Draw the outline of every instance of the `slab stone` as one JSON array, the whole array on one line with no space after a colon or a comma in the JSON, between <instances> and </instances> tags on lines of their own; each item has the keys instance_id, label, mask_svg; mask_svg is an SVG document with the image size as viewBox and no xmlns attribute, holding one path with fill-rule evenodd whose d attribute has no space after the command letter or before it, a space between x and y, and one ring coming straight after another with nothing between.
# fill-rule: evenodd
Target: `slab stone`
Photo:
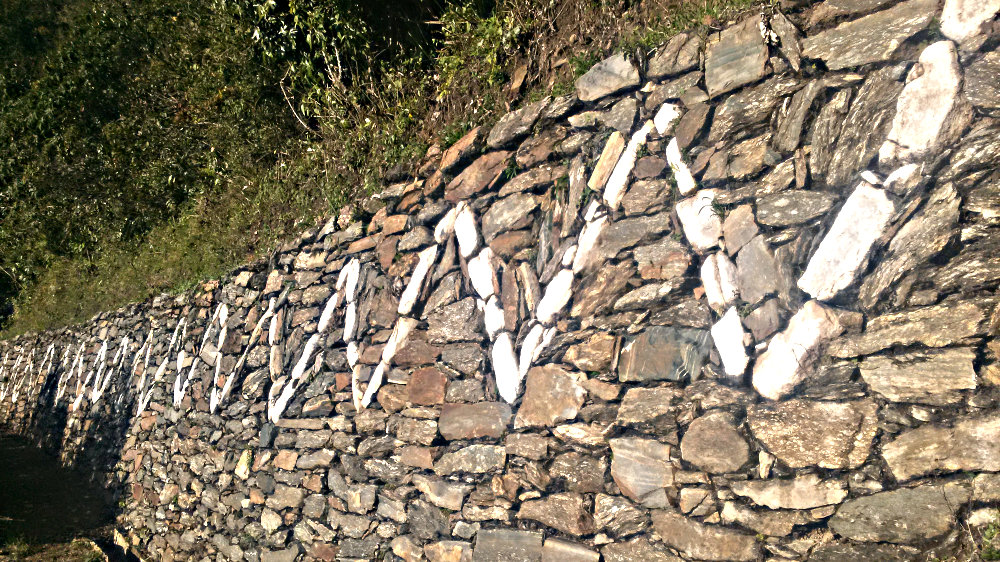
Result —
<instances>
[{"instance_id":1,"label":"slab stone","mask_svg":"<svg viewBox=\"0 0 1000 562\"><path fill-rule=\"evenodd\" d=\"M629 135L635 122L636 117L638 113L638 101L633 97L626 97L617 102L608 110L598 115L598 121L606 127L617 130L624 135Z\"/></svg>"},{"instance_id":2,"label":"slab stone","mask_svg":"<svg viewBox=\"0 0 1000 562\"><path fill-rule=\"evenodd\" d=\"M670 224L669 211L649 216L640 216L618 220L608 224L600 236L589 263L603 265L624 250L651 239L670 230Z\"/></svg>"},{"instance_id":3,"label":"slab stone","mask_svg":"<svg viewBox=\"0 0 1000 562\"><path fill-rule=\"evenodd\" d=\"M776 294L783 296L788 295L791 284L780 264L771 250L763 235L757 235L746 244L737 256L736 261L736 279L739 295L744 302L751 303L757 303L767 295Z\"/></svg>"},{"instance_id":4,"label":"slab stone","mask_svg":"<svg viewBox=\"0 0 1000 562\"><path fill-rule=\"evenodd\" d=\"M989 309L993 301L972 299L961 301L950 301L931 306L885 314L868 320L864 333L845 336L834 341L827 347L827 352L835 357L846 358L872 354L894 346L905 346L919 343L928 347L945 347L985 333L990 314Z\"/></svg>"},{"instance_id":5,"label":"slab stone","mask_svg":"<svg viewBox=\"0 0 1000 562\"><path fill-rule=\"evenodd\" d=\"M879 493L846 501L829 522L830 529L841 536L855 541L872 542L911 543L935 538L945 534L954 527L956 512L969 500L971 493L968 487L962 484L949 484L941 486L928 485Z\"/></svg>"},{"instance_id":6,"label":"slab stone","mask_svg":"<svg viewBox=\"0 0 1000 562\"><path fill-rule=\"evenodd\" d=\"M448 343L462 341L481 341L483 337L483 314L477 309L474 298L470 297L432 311L427 317L428 329L427 335L430 343Z\"/></svg>"},{"instance_id":7,"label":"slab stone","mask_svg":"<svg viewBox=\"0 0 1000 562\"><path fill-rule=\"evenodd\" d=\"M726 251L730 256L734 256L744 246L758 233L759 229L755 219L752 205L740 205L728 213L723 223L724 243Z\"/></svg>"},{"instance_id":8,"label":"slab stone","mask_svg":"<svg viewBox=\"0 0 1000 562\"><path fill-rule=\"evenodd\" d=\"M482 437L499 438L505 433L512 416L511 409L507 404L500 402L482 402L474 404L446 404L442 407L438 430L446 440L471 439Z\"/></svg>"},{"instance_id":9,"label":"slab stone","mask_svg":"<svg viewBox=\"0 0 1000 562\"><path fill-rule=\"evenodd\" d=\"M752 480L731 482L730 488L735 494L751 499L754 503L773 509L811 509L822 506L838 504L847 497L848 491L844 482L839 480L822 480L816 475L808 474L787 480Z\"/></svg>"},{"instance_id":10,"label":"slab stone","mask_svg":"<svg viewBox=\"0 0 1000 562\"><path fill-rule=\"evenodd\" d=\"M670 446L651 439L627 437L608 440L612 453L611 475L623 494L636 501L642 501L645 496L674 485L674 468L670 462Z\"/></svg>"},{"instance_id":11,"label":"slab stone","mask_svg":"<svg viewBox=\"0 0 1000 562\"><path fill-rule=\"evenodd\" d=\"M791 534L796 525L806 525L814 522L804 512L796 511L781 511L755 510L735 502L725 502L719 514L722 522L727 523L737 523L758 533L768 536L784 537Z\"/></svg>"},{"instance_id":12,"label":"slab stone","mask_svg":"<svg viewBox=\"0 0 1000 562\"><path fill-rule=\"evenodd\" d=\"M486 140L487 146L494 149L503 147L527 135L545 108L549 105L551 99L547 98L523 107L515 111L508 113L501 117L491 130Z\"/></svg>"},{"instance_id":13,"label":"slab stone","mask_svg":"<svg viewBox=\"0 0 1000 562\"><path fill-rule=\"evenodd\" d=\"M877 562L909 562L918 558L921 550L911 547L887 544L860 543L844 542L832 542L816 547L809 558L809 562L840 562L846 560L861 560Z\"/></svg>"},{"instance_id":14,"label":"slab stone","mask_svg":"<svg viewBox=\"0 0 1000 562\"><path fill-rule=\"evenodd\" d=\"M683 244L672 237L663 237L658 241L648 245L636 247L633 251L633 256L637 264L640 277L644 279L669 280L678 279L686 273L691 263L691 256Z\"/></svg>"},{"instance_id":15,"label":"slab stone","mask_svg":"<svg viewBox=\"0 0 1000 562\"><path fill-rule=\"evenodd\" d=\"M477 473L484 473L502 469L506 462L506 453L504 447L491 445L471 445L456 451L446 453L434 464L434 472L443 476L458 472Z\"/></svg>"},{"instance_id":16,"label":"slab stone","mask_svg":"<svg viewBox=\"0 0 1000 562\"><path fill-rule=\"evenodd\" d=\"M738 471L749 460L749 448L745 440L737 430L732 415L726 412L712 412L694 420L688 427L680 443L681 455L684 460L707 472L720 474Z\"/></svg>"},{"instance_id":17,"label":"slab stone","mask_svg":"<svg viewBox=\"0 0 1000 562\"><path fill-rule=\"evenodd\" d=\"M683 396L682 390L673 386L665 387L639 388L629 388L626 393L618 410L617 421L621 425L652 423L657 429L672 429L678 403Z\"/></svg>"},{"instance_id":18,"label":"slab stone","mask_svg":"<svg viewBox=\"0 0 1000 562\"><path fill-rule=\"evenodd\" d=\"M821 191L791 190L765 196L758 201L756 219L761 224L774 227L787 227L805 223L828 212L836 202L836 198L833 194Z\"/></svg>"},{"instance_id":19,"label":"slab stone","mask_svg":"<svg viewBox=\"0 0 1000 562\"><path fill-rule=\"evenodd\" d=\"M745 347L747 335L745 331L736 307L731 307L710 329L715 346L719 353L726 375L735 379L741 380L749 360Z\"/></svg>"},{"instance_id":20,"label":"slab stone","mask_svg":"<svg viewBox=\"0 0 1000 562\"><path fill-rule=\"evenodd\" d=\"M762 396L775 400L785 397L805 378L824 344L841 333L844 329L832 311L815 301L808 301L791 319L787 327L772 339L767 350L757 358L753 370L753 386Z\"/></svg>"},{"instance_id":21,"label":"slab stone","mask_svg":"<svg viewBox=\"0 0 1000 562\"><path fill-rule=\"evenodd\" d=\"M661 326L653 326L623 346L618 366L618 377L621 382L663 380L680 381L699 373L710 352L709 334L707 330Z\"/></svg>"},{"instance_id":22,"label":"slab stone","mask_svg":"<svg viewBox=\"0 0 1000 562\"><path fill-rule=\"evenodd\" d=\"M604 489L605 475L608 468L605 457L583 455L574 451L559 455L553 460L548 470L551 477L564 479L567 487L570 491L581 493L601 493Z\"/></svg>"},{"instance_id":23,"label":"slab stone","mask_svg":"<svg viewBox=\"0 0 1000 562\"><path fill-rule=\"evenodd\" d=\"M515 429L530 427L551 427L563 421L575 419L586 397L586 391L580 382L585 378L581 373L573 372L556 364L534 367L528 371L523 400L515 419Z\"/></svg>"},{"instance_id":24,"label":"slab stone","mask_svg":"<svg viewBox=\"0 0 1000 562\"><path fill-rule=\"evenodd\" d=\"M626 261L615 265L606 265L586 275L579 281L578 288L574 292L572 305L570 309L570 316L576 318L590 318L608 311L616 300L627 290L628 284L635 274L635 269L631 262Z\"/></svg>"},{"instance_id":25,"label":"slab stone","mask_svg":"<svg viewBox=\"0 0 1000 562\"><path fill-rule=\"evenodd\" d=\"M855 468L863 464L868 457L878 425L877 405L869 400L834 402L795 399L782 402L753 405L748 411L747 422L752 433L768 451L790 467L801 468L812 466L833 469Z\"/></svg>"},{"instance_id":26,"label":"slab stone","mask_svg":"<svg viewBox=\"0 0 1000 562\"><path fill-rule=\"evenodd\" d=\"M481 151L485 134L481 127L475 127L464 135L444 152L441 159L440 166L441 171L447 173L454 171L458 166L466 162Z\"/></svg>"},{"instance_id":27,"label":"slab stone","mask_svg":"<svg viewBox=\"0 0 1000 562\"><path fill-rule=\"evenodd\" d=\"M654 79L681 73L697 67L699 62L699 54L701 46L701 40L697 33L680 33L671 38L665 45L661 46L649 60L646 74L647 78Z\"/></svg>"},{"instance_id":28,"label":"slab stone","mask_svg":"<svg viewBox=\"0 0 1000 562\"><path fill-rule=\"evenodd\" d=\"M414 474L412 478L413 485L435 506L454 511L460 511L466 497L473 488L471 485L450 482L437 477L420 474Z\"/></svg>"},{"instance_id":29,"label":"slab stone","mask_svg":"<svg viewBox=\"0 0 1000 562\"><path fill-rule=\"evenodd\" d=\"M843 23L832 29L811 35L803 39L803 54L805 58L821 59L831 71L887 60L905 40L925 28L935 16L938 3L934 0L909 0L893 7L861 18Z\"/></svg>"},{"instance_id":30,"label":"slab stone","mask_svg":"<svg viewBox=\"0 0 1000 562\"><path fill-rule=\"evenodd\" d=\"M556 493L543 498L522 503L517 515L517 519L530 519L557 530L575 536L590 534L594 532L594 519L586 507L583 496L576 493Z\"/></svg>"},{"instance_id":31,"label":"slab stone","mask_svg":"<svg viewBox=\"0 0 1000 562\"><path fill-rule=\"evenodd\" d=\"M543 545L543 534L539 532L500 529L482 530L477 533L473 561L478 562L537 562L541 560Z\"/></svg>"},{"instance_id":32,"label":"slab stone","mask_svg":"<svg viewBox=\"0 0 1000 562\"><path fill-rule=\"evenodd\" d=\"M751 16L736 25L727 28L720 33L710 38L706 48L705 81L709 96L713 97L756 81L764 77L767 71L768 53L767 45L761 39L758 27L759 17Z\"/></svg>"},{"instance_id":33,"label":"slab stone","mask_svg":"<svg viewBox=\"0 0 1000 562\"><path fill-rule=\"evenodd\" d=\"M802 87L803 83L798 78L791 76L775 76L756 86L743 89L729 96L716 108L708 138L708 143L712 144L729 139L734 131L741 127L762 122L768 119L779 103L787 96L792 94Z\"/></svg>"},{"instance_id":34,"label":"slab stone","mask_svg":"<svg viewBox=\"0 0 1000 562\"><path fill-rule=\"evenodd\" d=\"M861 182L841 209L834 222L810 260L805 271L798 281L798 287L818 300L830 300L853 283L858 274L867 264L869 255L876 242L883 236L895 211L895 205L885 191L874 187L866 182Z\"/></svg>"},{"instance_id":35,"label":"slab stone","mask_svg":"<svg viewBox=\"0 0 1000 562\"><path fill-rule=\"evenodd\" d=\"M972 108L960 94L963 78L956 48L951 41L939 41L925 48L921 53L917 65L910 72L899 98L893 124L887 139L879 151L879 164L884 167L918 161L932 156L943 148L954 143L972 120Z\"/></svg>"},{"instance_id":36,"label":"slab stone","mask_svg":"<svg viewBox=\"0 0 1000 562\"><path fill-rule=\"evenodd\" d=\"M661 543L653 543L648 538L639 537L626 542L617 542L604 546L601 551L603 558L605 562L632 562L636 561L651 562L683 562L683 559L671 554Z\"/></svg>"},{"instance_id":37,"label":"slab stone","mask_svg":"<svg viewBox=\"0 0 1000 562\"><path fill-rule=\"evenodd\" d=\"M941 406L961 402L964 398L961 391L976 389L976 374L973 364L976 358L976 351L972 348L948 348L937 350L922 351L886 356L874 356L865 358L859 365L862 377L871 389L887 399L896 402L913 402Z\"/></svg>"},{"instance_id":38,"label":"slab stone","mask_svg":"<svg viewBox=\"0 0 1000 562\"><path fill-rule=\"evenodd\" d=\"M970 103L978 107L994 109L1000 107L1000 81L996 81L996 76L1000 75L1000 50L995 50L985 54L979 59L971 63L965 70L965 76L964 93Z\"/></svg>"},{"instance_id":39,"label":"slab stone","mask_svg":"<svg viewBox=\"0 0 1000 562\"><path fill-rule=\"evenodd\" d=\"M672 511L662 510L654 510L652 517L653 527L665 543L689 558L711 561L746 561L757 560L760 555L759 545L753 535L745 534L732 529L720 526L703 524Z\"/></svg>"},{"instance_id":40,"label":"slab stone","mask_svg":"<svg viewBox=\"0 0 1000 562\"><path fill-rule=\"evenodd\" d=\"M467 199L481 192L496 181L507 166L511 153L506 151L494 151L480 157L468 166L445 187L445 198L454 203Z\"/></svg>"},{"instance_id":41,"label":"slab stone","mask_svg":"<svg viewBox=\"0 0 1000 562\"><path fill-rule=\"evenodd\" d=\"M928 425L904 432L895 439L883 445L883 456L896 479L904 481L935 472L976 471L1000 472L1000 413L995 412L984 415L959 417L952 427Z\"/></svg>"},{"instance_id":42,"label":"slab stone","mask_svg":"<svg viewBox=\"0 0 1000 562\"><path fill-rule=\"evenodd\" d=\"M482 217L481 233L488 244L500 234L529 216L539 205L538 198L528 193L516 193L494 203Z\"/></svg>"},{"instance_id":43,"label":"slab stone","mask_svg":"<svg viewBox=\"0 0 1000 562\"><path fill-rule=\"evenodd\" d=\"M601 61L576 80L575 85L576 93L580 100L586 102L593 101L629 88L638 87L640 80L638 71L633 64L626 59L623 54L619 53Z\"/></svg>"}]
</instances>

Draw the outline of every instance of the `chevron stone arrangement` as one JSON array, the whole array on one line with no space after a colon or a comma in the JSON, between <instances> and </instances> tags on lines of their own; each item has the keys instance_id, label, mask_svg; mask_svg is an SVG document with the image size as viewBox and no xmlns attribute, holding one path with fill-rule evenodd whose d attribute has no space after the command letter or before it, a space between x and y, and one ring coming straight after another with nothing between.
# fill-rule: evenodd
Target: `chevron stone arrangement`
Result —
<instances>
[{"instance_id":1,"label":"chevron stone arrangement","mask_svg":"<svg viewBox=\"0 0 1000 562\"><path fill-rule=\"evenodd\" d=\"M88 471L118 495L117 525L132 551L148 560L665 561L692 560L966 560L975 558L977 530L1000 518L1000 21L1000 0L829 0L770 9L714 34L680 34L640 61L612 55L577 80L574 94L529 104L443 150L431 149L413 180L393 185L223 280L100 315L87 324L0 343L0 423L59 453L64 464Z\"/></svg>"}]
</instances>

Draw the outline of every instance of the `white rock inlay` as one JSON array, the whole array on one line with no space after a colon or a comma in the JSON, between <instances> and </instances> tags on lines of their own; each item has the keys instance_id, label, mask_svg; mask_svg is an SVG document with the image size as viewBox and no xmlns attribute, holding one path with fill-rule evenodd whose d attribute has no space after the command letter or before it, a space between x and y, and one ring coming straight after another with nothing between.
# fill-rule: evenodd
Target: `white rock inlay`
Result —
<instances>
[{"instance_id":1,"label":"white rock inlay","mask_svg":"<svg viewBox=\"0 0 1000 562\"><path fill-rule=\"evenodd\" d=\"M629 179L636 162L640 148L646 144L647 138L654 126L653 121L649 120L639 130L634 133L619 160L613 170L603 193L603 199L611 210L616 210L625 194Z\"/></svg>"},{"instance_id":2,"label":"white rock inlay","mask_svg":"<svg viewBox=\"0 0 1000 562\"><path fill-rule=\"evenodd\" d=\"M669 141L666 150L666 158L674 176L679 191L681 195L687 195L693 192L697 189L697 184L688 165L684 162L676 136Z\"/></svg>"},{"instance_id":3,"label":"white rock inlay","mask_svg":"<svg viewBox=\"0 0 1000 562\"><path fill-rule=\"evenodd\" d=\"M705 259L700 271L706 297L709 305L717 312L721 312L736 302L738 295L737 268L724 252L716 252Z\"/></svg>"},{"instance_id":4,"label":"white rock inlay","mask_svg":"<svg viewBox=\"0 0 1000 562\"><path fill-rule=\"evenodd\" d=\"M715 189L704 189L699 191L693 196L677 203L675 207L685 235L689 242L696 251L703 252L718 246L722 233L722 224L721 219L714 206L717 193Z\"/></svg>"},{"instance_id":5,"label":"white rock inlay","mask_svg":"<svg viewBox=\"0 0 1000 562\"><path fill-rule=\"evenodd\" d=\"M790 394L808 373L821 345L827 341L839 335L843 329L835 314L816 300L810 300L792 317L784 330L772 338L766 351L757 358L753 370L752 384L760 395L773 400L777 400Z\"/></svg>"},{"instance_id":6,"label":"white rock inlay","mask_svg":"<svg viewBox=\"0 0 1000 562\"><path fill-rule=\"evenodd\" d=\"M745 341L747 335L743 327L736 308L732 307L711 327L711 332L715 345L719 352L726 374L731 377L740 377L745 372L749 359L746 352Z\"/></svg>"}]
</instances>

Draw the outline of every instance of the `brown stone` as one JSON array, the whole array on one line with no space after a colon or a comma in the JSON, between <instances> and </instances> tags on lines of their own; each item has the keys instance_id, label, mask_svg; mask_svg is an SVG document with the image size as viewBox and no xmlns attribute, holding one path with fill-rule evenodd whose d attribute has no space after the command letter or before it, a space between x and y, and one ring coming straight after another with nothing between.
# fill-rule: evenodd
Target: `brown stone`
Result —
<instances>
[{"instance_id":1,"label":"brown stone","mask_svg":"<svg viewBox=\"0 0 1000 562\"><path fill-rule=\"evenodd\" d=\"M445 197L448 201L456 202L467 199L481 192L498 179L506 167L511 153L507 151L494 151L480 157L471 164L460 174L446 186Z\"/></svg>"},{"instance_id":2,"label":"brown stone","mask_svg":"<svg viewBox=\"0 0 1000 562\"><path fill-rule=\"evenodd\" d=\"M299 454L295 451L286 449L278 452L273 461L273 465L278 468L289 471L294 470Z\"/></svg>"},{"instance_id":3,"label":"brown stone","mask_svg":"<svg viewBox=\"0 0 1000 562\"><path fill-rule=\"evenodd\" d=\"M551 427L563 421L574 420L585 399L586 392L581 383L584 377L581 373L573 372L555 364L532 368L528 373L523 400L515 420L515 429L527 427Z\"/></svg>"},{"instance_id":4,"label":"brown stone","mask_svg":"<svg viewBox=\"0 0 1000 562\"><path fill-rule=\"evenodd\" d=\"M423 405L435 405L444 403L445 389L449 378L441 371L434 367L425 367L414 371L407 385L409 401L414 404Z\"/></svg>"},{"instance_id":5,"label":"brown stone","mask_svg":"<svg viewBox=\"0 0 1000 562\"><path fill-rule=\"evenodd\" d=\"M500 438L506 430L512 416L511 409L507 404L500 402L481 402L474 404L445 404L442 409L441 416L439 420L439 431L446 440L471 439L482 437Z\"/></svg>"},{"instance_id":6,"label":"brown stone","mask_svg":"<svg viewBox=\"0 0 1000 562\"><path fill-rule=\"evenodd\" d=\"M760 555L760 549L753 535L745 534L725 527L703 524L672 511L658 510L652 514L653 526L664 542L689 558L710 561L746 561L757 560Z\"/></svg>"},{"instance_id":7,"label":"brown stone","mask_svg":"<svg viewBox=\"0 0 1000 562\"><path fill-rule=\"evenodd\" d=\"M563 361L572 365L584 372L603 372L610 368L617 336L604 332L599 332L590 336L587 341L570 346L563 357Z\"/></svg>"},{"instance_id":8,"label":"brown stone","mask_svg":"<svg viewBox=\"0 0 1000 562\"><path fill-rule=\"evenodd\" d=\"M485 136L482 131L481 127L476 127L467 133L444 152L441 159L440 170L447 173L452 171L459 165L469 160L481 150L483 141Z\"/></svg>"},{"instance_id":9,"label":"brown stone","mask_svg":"<svg viewBox=\"0 0 1000 562\"><path fill-rule=\"evenodd\" d=\"M829 402L794 399L783 402L758 404L749 409L747 419L751 431L770 453L792 468L800 468L811 466L833 469L855 468L865 462L868 457L878 425L877 406L873 401L867 400L840 402Z\"/></svg>"},{"instance_id":10,"label":"brown stone","mask_svg":"<svg viewBox=\"0 0 1000 562\"><path fill-rule=\"evenodd\" d=\"M547 526L571 535L579 536L594 533L594 520L585 505L583 496L575 493L558 493L546 497L542 499L524 502L516 516L520 519L529 519L537 521Z\"/></svg>"}]
</instances>

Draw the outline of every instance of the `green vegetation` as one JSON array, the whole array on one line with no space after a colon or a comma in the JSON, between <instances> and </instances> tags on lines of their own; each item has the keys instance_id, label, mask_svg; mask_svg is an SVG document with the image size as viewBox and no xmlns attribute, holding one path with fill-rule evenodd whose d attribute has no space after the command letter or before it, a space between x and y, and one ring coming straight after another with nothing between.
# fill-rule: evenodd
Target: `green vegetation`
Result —
<instances>
[{"instance_id":1,"label":"green vegetation","mask_svg":"<svg viewBox=\"0 0 1000 562\"><path fill-rule=\"evenodd\" d=\"M164 291L180 291L266 253L276 241L296 233L386 182L410 176L430 143L448 147L474 126L485 124L532 96L569 93L573 80L616 46L634 52L709 17L721 19L752 4L749 0L649 0L642 2L575 0L394 0L390 5L339 0L252 0L174 1L0 0L0 321L4 336L83 321L96 313ZM517 68L526 69L523 87L506 87ZM553 53L565 53L566 64L538 64Z\"/></svg>"},{"instance_id":2,"label":"green vegetation","mask_svg":"<svg viewBox=\"0 0 1000 562\"><path fill-rule=\"evenodd\" d=\"M982 560L986 560L993 561L1000 560L1000 538L997 537L1000 535L1000 512L997 512L996 517L982 532L982 540L979 553Z\"/></svg>"}]
</instances>

